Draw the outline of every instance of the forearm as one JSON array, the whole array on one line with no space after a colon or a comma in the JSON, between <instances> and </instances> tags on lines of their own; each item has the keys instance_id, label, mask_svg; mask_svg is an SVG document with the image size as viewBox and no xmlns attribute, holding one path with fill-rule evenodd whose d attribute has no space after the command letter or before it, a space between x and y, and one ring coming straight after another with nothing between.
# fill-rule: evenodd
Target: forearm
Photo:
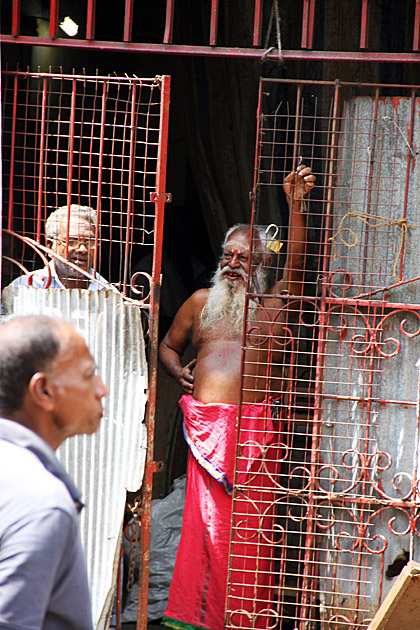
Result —
<instances>
[{"instance_id":1,"label":"forearm","mask_svg":"<svg viewBox=\"0 0 420 630\"><path fill-rule=\"evenodd\" d=\"M289 216L288 247L286 261L283 280L286 285L287 290L293 295L302 295L303 291L303 286L306 246L307 235L306 222L306 217L304 211L304 201L299 199L291 199L289 202Z\"/></svg>"},{"instance_id":2,"label":"forearm","mask_svg":"<svg viewBox=\"0 0 420 630\"><path fill-rule=\"evenodd\" d=\"M289 207L289 218L288 245L286 263L283 276L283 285L293 295L303 295L303 286L307 233L306 232L306 211L305 204L309 203L303 199L315 185L315 177L311 172L311 168L304 165L299 165L296 170L289 174L284 181L284 189Z\"/></svg>"},{"instance_id":3,"label":"forearm","mask_svg":"<svg viewBox=\"0 0 420 630\"><path fill-rule=\"evenodd\" d=\"M168 346L167 346L163 340L159 349L159 357L162 364L166 372L173 378L177 381L179 381L182 370L181 358L179 354L174 350Z\"/></svg>"}]
</instances>

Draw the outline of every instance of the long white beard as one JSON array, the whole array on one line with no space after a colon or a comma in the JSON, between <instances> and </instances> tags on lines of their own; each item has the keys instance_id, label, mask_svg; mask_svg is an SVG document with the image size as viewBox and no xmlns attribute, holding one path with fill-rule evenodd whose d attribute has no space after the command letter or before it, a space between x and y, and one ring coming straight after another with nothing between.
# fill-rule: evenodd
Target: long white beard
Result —
<instances>
[{"instance_id":1,"label":"long white beard","mask_svg":"<svg viewBox=\"0 0 420 630\"><path fill-rule=\"evenodd\" d=\"M237 281L229 281L225 276L219 265L212 279L212 283L206 303L201 314L200 323L200 329L202 333L209 333L216 324L223 324L223 328L227 336L235 338L241 338L243 330L244 314L246 290L246 275L243 271L243 282ZM259 291L264 292L266 288L266 282L263 274L259 274L257 269ZM251 317L257 307L256 302L250 300L248 310L248 316Z\"/></svg>"}]
</instances>

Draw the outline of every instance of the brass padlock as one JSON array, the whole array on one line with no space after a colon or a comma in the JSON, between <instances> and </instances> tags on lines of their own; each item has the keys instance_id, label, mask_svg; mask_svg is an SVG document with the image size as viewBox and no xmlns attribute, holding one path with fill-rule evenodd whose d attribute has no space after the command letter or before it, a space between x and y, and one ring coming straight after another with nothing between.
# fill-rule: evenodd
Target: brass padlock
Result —
<instances>
[{"instance_id":1,"label":"brass padlock","mask_svg":"<svg viewBox=\"0 0 420 630\"><path fill-rule=\"evenodd\" d=\"M266 246L268 250L272 251L274 253L278 253L281 249L283 245L281 241L276 238L279 231L278 226L274 224L270 224L265 231L266 235L270 238ZM270 237L269 232L274 228L274 232Z\"/></svg>"},{"instance_id":2,"label":"brass padlock","mask_svg":"<svg viewBox=\"0 0 420 630\"><path fill-rule=\"evenodd\" d=\"M267 245L267 248L271 251L275 253L278 253L281 249L283 245L283 243L273 238L272 238Z\"/></svg>"}]
</instances>

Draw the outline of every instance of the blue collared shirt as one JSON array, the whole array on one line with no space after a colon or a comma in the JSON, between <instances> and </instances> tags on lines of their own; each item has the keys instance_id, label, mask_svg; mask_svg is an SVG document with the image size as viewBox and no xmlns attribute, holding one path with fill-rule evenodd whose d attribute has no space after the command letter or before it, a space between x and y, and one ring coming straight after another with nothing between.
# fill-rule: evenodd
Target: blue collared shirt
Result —
<instances>
[{"instance_id":1,"label":"blue collared shirt","mask_svg":"<svg viewBox=\"0 0 420 630\"><path fill-rule=\"evenodd\" d=\"M31 273L32 279L32 288L44 288L49 275L48 267L44 267L43 269L37 270ZM58 277L55 267L52 261L49 264L51 276L51 282L49 288L60 289L64 289L66 288ZM22 275L11 282L9 286L29 286L29 275ZM89 290L104 290L105 287L91 279L87 288ZM108 286L109 286L109 282L97 272L95 272L92 267L89 271L90 275L94 276L98 280Z\"/></svg>"},{"instance_id":2,"label":"blue collared shirt","mask_svg":"<svg viewBox=\"0 0 420 630\"><path fill-rule=\"evenodd\" d=\"M63 467L58 461L52 448L30 429L11 420L0 418L0 629L55 630L92 630L92 617L85 559L81 544L77 514L81 507L80 494Z\"/></svg>"}]
</instances>

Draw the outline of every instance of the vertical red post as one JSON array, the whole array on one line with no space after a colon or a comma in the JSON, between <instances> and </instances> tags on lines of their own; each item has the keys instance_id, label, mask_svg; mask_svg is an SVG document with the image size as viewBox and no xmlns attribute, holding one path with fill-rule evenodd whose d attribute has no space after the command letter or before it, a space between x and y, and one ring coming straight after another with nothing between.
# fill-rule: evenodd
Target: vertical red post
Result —
<instances>
[{"instance_id":1,"label":"vertical red post","mask_svg":"<svg viewBox=\"0 0 420 630\"><path fill-rule=\"evenodd\" d=\"M322 396L324 379L323 375L326 355L327 331L328 320L327 285L323 281L319 305L319 322L318 355L316 366L313 425L311 447L310 480L308 504L306 536L304 555L304 566L302 588L301 610L299 616L301 620L306 620L311 603L310 588L313 565L312 560L315 549L315 534L314 519L317 472L319 452L319 444L321 437L322 411L323 400ZM331 116L330 149L329 169L327 182L327 205L326 212L323 266L323 277L327 276L329 265L329 252L330 244L329 237L331 228L333 208L333 188L335 169L334 165L338 142L339 126L338 114L339 110L340 82L336 82L335 86L333 111ZM304 622L299 627L304 628Z\"/></svg>"},{"instance_id":2,"label":"vertical red post","mask_svg":"<svg viewBox=\"0 0 420 630\"><path fill-rule=\"evenodd\" d=\"M412 149L414 134L414 123L416 104L416 93L413 88L411 95L411 105L410 126L407 130L407 136L408 146L406 166L406 175L404 197L404 203L403 218L407 220L408 198L410 183L410 178L413 156L416 160L416 155ZM403 280L404 264L406 249L406 243L403 241L399 258L400 262L399 269L399 280Z\"/></svg>"},{"instance_id":3,"label":"vertical red post","mask_svg":"<svg viewBox=\"0 0 420 630\"><path fill-rule=\"evenodd\" d=\"M308 33L308 48L312 50L313 44L314 22L315 14L315 1L317 0L310 0L309 12Z\"/></svg>"},{"instance_id":4,"label":"vertical red post","mask_svg":"<svg viewBox=\"0 0 420 630\"><path fill-rule=\"evenodd\" d=\"M262 0L255 0L254 22L253 39L253 46L260 47L261 45L261 33L262 11Z\"/></svg>"},{"instance_id":5,"label":"vertical red post","mask_svg":"<svg viewBox=\"0 0 420 630\"><path fill-rule=\"evenodd\" d=\"M99 229L102 224L101 213L102 215L102 194L103 172L104 148L105 131L106 111L108 85L107 81L103 81L103 85L101 107L101 116L100 139L99 152L98 175L97 198L96 204L97 216L97 224L95 234L95 245L94 266L94 270L96 271L99 263L98 258Z\"/></svg>"},{"instance_id":6,"label":"vertical red post","mask_svg":"<svg viewBox=\"0 0 420 630\"><path fill-rule=\"evenodd\" d=\"M125 5L124 31L123 38L123 42L127 42L131 41L132 37L133 10L134 2L133 0L126 0Z\"/></svg>"},{"instance_id":7,"label":"vertical red post","mask_svg":"<svg viewBox=\"0 0 420 630\"><path fill-rule=\"evenodd\" d=\"M95 35L95 27L96 5L96 0L88 0L87 13L86 36L86 40L90 40L94 39Z\"/></svg>"},{"instance_id":8,"label":"vertical red post","mask_svg":"<svg viewBox=\"0 0 420 630\"><path fill-rule=\"evenodd\" d=\"M418 52L420 49L420 0L416 0L415 11L414 23L413 44L413 52Z\"/></svg>"},{"instance_id":9,"label":"vertical red post","mask_svg":"<svg viewBox=\"0 0 420 630\"><path fill-rule=\"evenodd\" d=\"M40 141L40 145L38 165L39 172L38 173L38 193L37 206L36 229L36 240L40 243L41 237L42 211L43 189L44 160L45 154L45 130L46 120L47 98L47 78L44 77L43 82L41 116Z\"/></svg>"},{"instance_id":10,"label":"vertical red post","mask_svg":"<svg viewBox=\"0 0 420 630\"><path fill-rule=\"evenodd\" d=\"M361 26L360 45L360 49L365 49L368 45L368 37L369 15L369 0L363 0L362 8L361 13Z\"/></svg>"},{"instance_id":11,"label":"vertical red post","mask_svg":"<svg viewBox=\"0 0 420 630\"><path fill-rule=\"evenodd\" d=\"M314 19L315 15L315 0L304 0L303 8L302 23L302 30L301 47L304 48L311 49L313 44Z\"/></svg>"},{"instance_id":12,"label":"vertical red post","mask_svg":"<svg viewBox=\"0 0 420 630\"><path fill-rule=\"evenodd\" d=\"M7 227L10 231L12 228L13 207L14 175L15 155L16 139L16 117L17 103L18 81L18 76L16 73L14 77L13 96L12 128L11 137L10 160L9 187L9 194L8 217Z\"/></svg>"},{"instance_id":13,"label":"vertical red post","mask_svg":"<svg viewBox=\"0 0 420 630\"><path fill-rule=\"evenodd\" d=\"M67 235L66 240L66 256L68 256L68 240L70 221L70 208L72 197L73 166L74 154L74 145L75 123L76 102L77 86L77 79L75 78L72 82L72 93L70 117L69 142L68 148L67 179L67 204L68 210L66 231Z\"/></svg>"},{"instance_id":14,"label":"vertical red post","mask_svg":"<svg viewBox=\"0 0 420 630\"><path fill-rule=\"evenodd\" d=\"M133 220L134 188L135 158L135 154L137 131L137 127L136 123L137 119L136 112L137 90L138 84L134 79L131 83L131 101L130 124L130 132L131 138L129 159L128 180L127 209L126 237L124 258L123 275L123 293L127 294L127 281L129 272L130 260L130 247L132 227ZM141 91L141 82L140 89Z\"/></svg>"},{"instance_id":15,"label":"vertical red post","mask_svg":"<svg viewBox=\"0 0 420 630\"><path fill-rule=\"evenodd\" d=\"M20 16L21 4L20 0L13 0L12 11L12 35L17 37L20 33Z\"/></svg>"},{"instance_id":16,"label":"vertical red post","mask_svg":"<svg viewBox=\"0 0 420 630\"><path fill-rule=\"evenodd\" d=\"M168 44L172 43L173 30L174 10L174 0L167 0L166 13L166 19L164 37L163 43Z\"/></svg>"},{"instance_id":17,"label":"vertical red post","mask_svg":"<svg viewBox=\"0 0 420 630\"><path fill-rule=\"evenodd\" d=\"M50 11L50 25L49 32L51 38L56 38L58 35L58 30L59 8L59 0L51 0Z\"/></svg>"},{"instance_id":18,"label":"vertical red post","mask_svg":"<svg viewBox=\"0 0 420 630\"><path fill-rule=\"evenodd\" d=\"M217 42L218 15L219 4L219 0L212 0L211 5L210 33L210 37L209 46L215 46Z\"/></svg>"},{"instance_id":19,"label":"vertical red post","mask_svg":"<svg viewBox=\"0 0 420 630\"><path fill-rule=\"evenodd\" d=\"M147 436L147 452L142 491L139 578L137 624L137 630L146 630L147 625L148 580L151 510L153 475L155 465L153 452L154 448L154 432L156 401L158 349L158 323L161 273L163 229L165 204L167 200L165 192L166 184L166 170L168 143L170 91L170 76L162 76L161 81L161 98L158 155L157 164L155 203L156 213L154 240L154 251L152 275L150 339L148 403L146 416Z\"/></svg>"}]
</instances>

